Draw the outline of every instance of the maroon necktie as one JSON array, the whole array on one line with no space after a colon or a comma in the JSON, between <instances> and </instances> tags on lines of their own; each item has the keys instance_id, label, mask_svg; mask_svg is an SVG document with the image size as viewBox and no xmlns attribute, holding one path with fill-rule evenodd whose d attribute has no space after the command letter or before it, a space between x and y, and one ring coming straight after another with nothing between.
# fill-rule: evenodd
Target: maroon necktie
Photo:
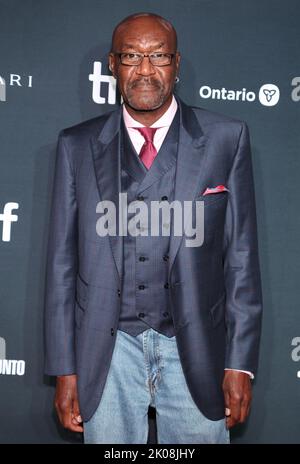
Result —
<instances>
[{"instance_id":1,"label":"maroon necktie","mask_svg":"<svg viewBox=\"0 0 300 464\"><path fill-rule=\"evenodd\" d=\"M148 170L150 168L157 154L157 151L153 143L154 134L158 128L144 127L140 127L138 128L134 128L136 129L140 132L145 139L145 142L142 147L139 156L141 160Z\"/></svg>"}]
</instances>

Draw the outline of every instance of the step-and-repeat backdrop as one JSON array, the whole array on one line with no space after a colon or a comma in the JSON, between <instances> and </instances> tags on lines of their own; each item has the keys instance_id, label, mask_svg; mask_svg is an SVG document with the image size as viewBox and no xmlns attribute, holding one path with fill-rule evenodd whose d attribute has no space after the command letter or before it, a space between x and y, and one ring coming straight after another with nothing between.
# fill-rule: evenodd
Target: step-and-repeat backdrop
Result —
<instances>
[{"instance_id":1,"label":"step-and-repeat backdrop","mask_svg":"<svg viewBox=\"0 0 300 464\"><path fill-rule=\"evenodd\" d=\"M300 216L299 211L300 147L300 2L296 0L45 0L0 0L0 288L0 443L80 443L80 437L64 431L58 426L53 409L54 380L43 375L43 311L45 260L57 135L61 129L114 109L121 101L107 64L112 29L124 17L134 12L145 11L155 12L169 19L177 29L182 60L179 82L176 87L177 94L188 103L245 120L250 128L255 179L264 301L263 331L259 372L255 380L253 407L247 424L236 429L232 434L233 443L300 443ZM150 430L156 424L150 419Z\"/></svg>"}]
</instances>

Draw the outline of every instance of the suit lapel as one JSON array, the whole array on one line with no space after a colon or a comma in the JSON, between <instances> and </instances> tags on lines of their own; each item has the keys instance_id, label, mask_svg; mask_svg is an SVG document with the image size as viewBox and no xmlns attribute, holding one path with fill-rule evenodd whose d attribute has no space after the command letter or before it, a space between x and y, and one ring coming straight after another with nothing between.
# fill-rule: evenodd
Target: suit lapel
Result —
<instances>
[{"instance_id":1,"label":"suit lapel","mask_svg":"<svg viewBox=\"0 0 300 464\"><path fill-rule=\"evenodd\" d=\"M101 201L109 200L116 206L116 236L109 235L113 255L118 273L121 280L123 269L123 237L119 235L119 192L121 192L121 175L120 130L122 107L111 113L103 127L99 137L91 137L91 147L93 155L94 166L98 190ZM204 177L207 154L206 145L208 137L204 134L192 109L186 105L177 98L180 112L180 125L174 195L174 200L179 200L183 209L184 201L192 201L204 188ZM183 236L174 236L173 231L170 238L169 261L169 276ZM184 217L184 229L188 218Z\"/></svg>"},{"instance_id":2,"label":"suit lapel","mask_svg":"<svg viewBox=\"0 0 300 464\"><path fill-rule=\"evenodd\" d=\"M121 170L120 147L120 132L121 108L111 114L105 124L99 136L91 138L91 147L93 155L93 159L97 185L101 201L110 201L115 205L116 211L116 235L109 234L109 238L115 263L120 279L122 278L123 256L123 237L119 233L119 192L121 192Z\"/></svg>"},{"instance_id":3,"label":"suit lapel","mask_svg":"<svg viewBox=\"0 0 300 464\"><path fill-rule=\"evenodd\" d=\"M192 201L202 189L203 185L207 152L206 148L207 138L204 134L192 109L186 105L177 98L180 110L180 122L179 141L175 182L174 199L180 202L183 211L184 201ZM169 280L172 267L180 245L184 235L185 225L187 221L188 217L184 217L183 235L179 236L174 236L174 223L172 220L172 230L170 239L169 260Z\"/></svg>"}]
</instances>

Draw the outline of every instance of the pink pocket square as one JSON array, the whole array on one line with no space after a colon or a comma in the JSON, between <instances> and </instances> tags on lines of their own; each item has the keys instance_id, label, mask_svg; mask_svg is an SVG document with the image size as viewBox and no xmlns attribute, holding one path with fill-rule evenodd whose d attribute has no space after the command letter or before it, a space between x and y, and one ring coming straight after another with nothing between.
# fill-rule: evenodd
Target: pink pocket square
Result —
<instances>
[{"instance_id":1,"label":"pink pocket square","mask_svg":"<svg viewBox=\"0 0 300 464\"><path fill-rule=\"evenodd\" d=\"M223 185L218 185L218 186L210 188L211 187L207 187L205 191L204 191L202 195L204 196L205 195L218 193L226 191L229 192L229 190Z\"/></svg>"}]
</instances>

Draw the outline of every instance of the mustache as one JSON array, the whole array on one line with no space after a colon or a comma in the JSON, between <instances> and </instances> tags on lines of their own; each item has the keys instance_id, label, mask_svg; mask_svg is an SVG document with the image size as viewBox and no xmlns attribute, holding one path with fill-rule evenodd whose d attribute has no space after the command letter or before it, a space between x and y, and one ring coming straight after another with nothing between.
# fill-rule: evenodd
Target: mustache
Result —
<instances>
[{"instance_id":1,"label":"mustache","mask_svg":"<svg viewBox=\"0 0 300 464\"><path fill-rule=\"evenodd\" d=\"M133 81L133 82L129 84L129 88L132 89L133 89L139 86L151 86L156 87L160 90L163 86L160 81L157 80L152 78L141 78Z\"/></svg>"}]
</instances>

